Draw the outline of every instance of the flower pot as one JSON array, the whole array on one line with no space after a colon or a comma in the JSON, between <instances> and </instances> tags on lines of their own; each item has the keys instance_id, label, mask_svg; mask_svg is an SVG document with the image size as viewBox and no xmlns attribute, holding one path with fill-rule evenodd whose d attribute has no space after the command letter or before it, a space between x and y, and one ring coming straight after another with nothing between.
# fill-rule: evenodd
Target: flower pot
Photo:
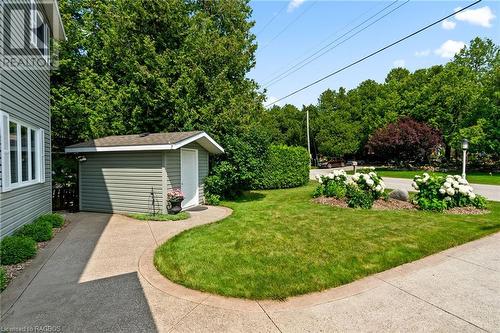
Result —
<instances>
[{"instance_id":1,"label":"flower pot","mask_svg":"<svg viewBox=\"0 0 500 333\"><path fill-rule=\"evenodd\" d=\"M183 200L183 199L179 200L169 200L167 203L167 209L169 214L175 214L179 213L182 209L181 204Z\"/></svg>"}]
</instances>

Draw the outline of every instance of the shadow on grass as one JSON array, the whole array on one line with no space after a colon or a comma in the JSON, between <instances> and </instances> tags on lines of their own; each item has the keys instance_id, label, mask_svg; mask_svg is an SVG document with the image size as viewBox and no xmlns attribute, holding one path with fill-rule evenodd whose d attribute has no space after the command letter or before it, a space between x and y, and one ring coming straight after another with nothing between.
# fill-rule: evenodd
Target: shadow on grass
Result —
<instances>
[{"instance_id":1,"label":"shadow on grass","mask_svg":"<svg viewBox=\"0 0 500 333\"><path fill-rule=\"evenodd\" d=\"M498 224L494 224L482 226L479 228L482 230L491 230L498 229L500 227L500 223L496 223Z\"/></svg>"},{"instance_id":2,"label":"shadow on grass","mask_svg":"<svg viewBox=\"0 0 500 333\"><path fill-rule=\"evenodd\" d=\"M248 202L259 201L263 200L266 196L265 194L251 191L244 191L243 194L237 197L232 200L234 202L241 203Z\"/></svg>"}]
</instances>

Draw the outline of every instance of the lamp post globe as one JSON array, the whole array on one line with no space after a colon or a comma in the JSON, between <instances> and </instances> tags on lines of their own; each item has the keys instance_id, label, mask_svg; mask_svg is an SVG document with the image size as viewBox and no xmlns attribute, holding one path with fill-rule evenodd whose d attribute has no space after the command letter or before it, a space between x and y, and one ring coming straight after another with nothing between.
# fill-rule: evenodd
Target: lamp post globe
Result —
<instances>
[{"instance_id":1,"label":"lamp post globe","mask_svg":"<svg viewBox=\"0 0 500 333\"><path fill-rule=\"evenodd\" d=\"M467 139L463 139L462 142L462 149L464 150L468 150L469 146L469 143Z\"/></svg>"}]
</instances>

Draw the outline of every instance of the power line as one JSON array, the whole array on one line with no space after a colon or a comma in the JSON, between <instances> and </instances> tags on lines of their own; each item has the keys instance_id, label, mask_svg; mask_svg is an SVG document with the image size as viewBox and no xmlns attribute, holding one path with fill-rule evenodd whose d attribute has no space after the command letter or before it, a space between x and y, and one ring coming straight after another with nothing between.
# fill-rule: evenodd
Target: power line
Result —
<instances>
[{"instance_id":1,"label":"power line","mask_svg":"<svg viewBox=\"0 0 500 333\"><path fill-rule=\"evenodd\" d=\"M309 57L291 68L277 77L270 81L264 88L264 89L269 87L280 81L301 69L312 62L351 39L381 20L389 15L401 7L407 4L411 0L407 0L391 10L367 25L333 46L325 50L326 48L346 35L356 29L359 25L349 31L343 35L336 39L326 46L319 50ZM379 14L379 11L378 13L368 19L368 20ZM322 52L318 55L311 59L313 56L319 53ZM360 24L366 23L366 20ZM383 12L387 7L382 10ZM321 52L324 49L325 51ZM312 60L307 61L308 59Z\"/></svg>"},{"instance_id":2,"label":"power line","mask_svg":"<svg viewBox=\"0 0 500 333\"><path fill-rule=\"evenodd\" d=\"M321 46L324 42L328 40L333 36L334 36L342 31L358 20L360 18L364 16L368 13L374 8L379 6L373 6L368 9L368 10L357 16L352 20L348 23L343 26L339 29L331 34L320 42L320 43L315 44L314 49L319 46ZM277 70L272 73L267 77L265 82L264 85L267 85L266 84L274 79L276 74L280 73L283 69L289 66L294 64L296 61L301 59L301 58L309 53L310 52L306 51L299 56L295 58L295 59L284 66L281 67ZM314 54L311 55L305 58L307 58L314 55ZM398 1L396 0L395 0L394 3ZM301 60L300 62L304 61L305 60Z\"/></svg>"},{"instance_id":3,"label":"power line","mask_svg":"<svg viewBox=\"0 0 500 333\"><path fill-rule=\"evenodd\" d=\"M280 101L296 94L312 86L353 66L364 61L369 58L394 46L438 24L447 19L456 15L456 14L466 10L482 1L483 0L477 0L471 4L452 13L434 22L429 24L418 30L410 34L403 37L398 40L379 49L337 70L307 85L292 92L285 96L280 98L273 102L265 106L266 108L275 104Z\"/></svg>"},{"instance_id":4,"label":"power line","mask_svg":"<svg viewBox=\"0 0 500 333\"><path fill-rule=\"evenodd\" d=\"M281 7L279 11L274 14L271 18L255 35L259 35L261 33L277 18L284 10L288 5L289 4L285 2L284 6Z\"/></svg>"},{"instance_id":5,"label":"power line","mask_svg":"<svg viewBox=\"0 0 500 333\"><path fill-rule=\"evenodd\" d=\"M269 46L270 46L273 41L274 41L279 37L287 30L297 21L306 13L317 3L315 2L314 1L311 5L304 10L293 20L287 25L286 25L284 29L283 29L270 40L269 39L268 43L263 46L259 51L261 51L265 49Z\"/></svg>"}]
</instances>

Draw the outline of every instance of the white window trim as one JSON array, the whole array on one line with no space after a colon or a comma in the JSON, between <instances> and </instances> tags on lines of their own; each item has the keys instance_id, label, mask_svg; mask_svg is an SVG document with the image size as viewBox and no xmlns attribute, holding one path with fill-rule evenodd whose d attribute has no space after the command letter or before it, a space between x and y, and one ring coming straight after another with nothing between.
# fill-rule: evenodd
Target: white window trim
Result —
<instances>
[{"instance_id":1,"label":"white window trim","mask_svg":"<svg viewBox=\"0 0 500 333\"><path fill-rule=\"evenodd\" d=\"M45 182L45 163L44 158L45 154L44 139L44 130L30 125L11 117L7 113L0 111L0 128L2 140L0 147L0 153L2 157L2 183L1 192L7 192L12 190ZM17 145L17 180L14 184L11 179L10 160L10 135L9 137L10 122L16 123ZM22 181L22 154L21 131L21 126L27 128L27 145L28 149L27 154L28 159L27 164L28 180ZM36 175L35 179L32 179L31 150L31 131L34 130L36 136L35 143L37 149L35 169ZM6 126L2 123L4 119L8 120ZM3 133L5 127L8 133Z\"/></svg>"},{"instance_id":2,"label":"white window trim","mask_svg":"<svg viewBox=\"0 0 500 333\"><path fill-rule=\"evenodd\" d=\"M37 7L35 0L31 0L31 5L30 3L31 9L31 30L30 37L31 46L36 49L45 60L48 65L50 62L50 33L49 26L46 21L44 17L40 12ZM44 45L44 49L48 53L46 54L40 51L38 44L38 38L36 34L35 29L37 27L38 17L43 24L43 30L44 39L43 41Z\"/></svg>"}]
</instances>

